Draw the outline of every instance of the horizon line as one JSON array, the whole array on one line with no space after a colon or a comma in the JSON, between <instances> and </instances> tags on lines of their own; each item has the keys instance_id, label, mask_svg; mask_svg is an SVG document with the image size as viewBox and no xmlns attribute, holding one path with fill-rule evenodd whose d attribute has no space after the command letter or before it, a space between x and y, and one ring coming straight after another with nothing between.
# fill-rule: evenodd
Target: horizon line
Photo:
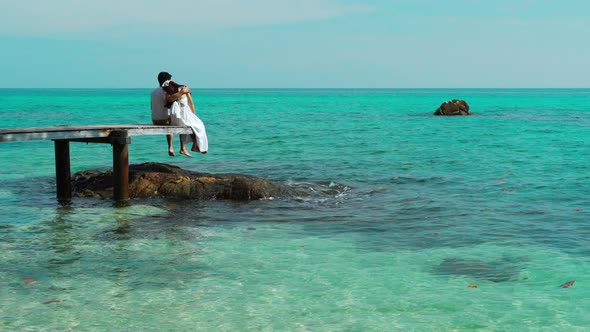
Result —
<instances>
[{"instance_id":1,"label":"horizon line","mask_svg":"<svg viewBox=\"0 0 590 332\"><path fill-rule=\"evenodd\" d=\"M271 89L278 90L418 90L422 89L439 90L449 90L456 89L471 90L496 89L543 89L547 90L554 89L590 89L590 87L374 87L370 88L366 87L198 87L190 89L197 90L273 90ZM93 90L116 89L153 89L156 87L0 87L0 90L24 90L47 89L64 90L68 89L73 90Z\"/></svg>"}]
</instances>

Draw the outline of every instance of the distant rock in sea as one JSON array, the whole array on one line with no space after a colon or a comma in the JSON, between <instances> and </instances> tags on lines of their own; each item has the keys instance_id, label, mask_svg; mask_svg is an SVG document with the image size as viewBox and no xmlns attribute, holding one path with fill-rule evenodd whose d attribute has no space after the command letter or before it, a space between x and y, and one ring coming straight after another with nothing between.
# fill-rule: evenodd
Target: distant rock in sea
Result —
<instances>
[{"instance_id":1,"label":"distant rock in sea","mask_svg":"<svg viewBox=\"0 0 590 332\"><path fill-rule=\"evenodd\" d=\"M255 200L273 197L280 197L290 195L288 187L257 177L239 174L211 174L188 171L172 165L161 163L144 163L136 165L130 165L129 174L129 192L130 198L142 198L156 196L174 198L197 199L203 200L218 199L241 200ZM112 170L104 172L95 170L77 172L73 177L72 185L74 189L74 196L79 197L111 198L113 194L113 175Z\"/></svg>"},{"instance_id":2,"label":"distant rock in sea","mask_svg":"<svg viewBox=\"0 0 590 332\"><path fill-rule=\"evenodd\" d=\"M449 116L466 115L470 115L469 106L466 101L457 99L452 99L454 100L444 102L435 112L434 115L444 115Z\"/></svg>"}]
</instances>

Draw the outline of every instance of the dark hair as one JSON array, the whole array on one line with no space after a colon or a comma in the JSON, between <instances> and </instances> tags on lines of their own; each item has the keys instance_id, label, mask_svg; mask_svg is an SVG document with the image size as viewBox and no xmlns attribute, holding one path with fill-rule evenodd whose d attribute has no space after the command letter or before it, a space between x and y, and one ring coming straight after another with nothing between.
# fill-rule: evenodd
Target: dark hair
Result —
<instances>
[{"instance_id":1,"label":"dark hair","mask_svg":"<svg viewBox=\"0 0 590 332\"><path fill-rule=\"evenodd\" d=\"M166 87L162 87L166 93L171 95L176 93L178 92L180 88L184 87L186 85L181 85L173 81L170 81ZM173 104L171 102L165 105L168 108Z\"/></svg>"},{"instance_id":2,"label":"dark hair","mask_svg":"<svg viewBox=\"0 0 590 332\"><path fill-rule=\"evenodd\" d=\"M184 87L184 85L181 85L173 81L170 81L166 87L161 87L169 94L173 94L178 92L180 88Z\"/></svg>"},{"instance_id":3,"label":"dark hair","mask_svg":"<svg viewBox=\"0 0 590 332\"><path fill-rule=\"evenodd\" d=\"M157 78L160 86L167 80L169 80L173 77L172 76L170 73L166 72L160 72Z\"/></svg>"}]
</instances>

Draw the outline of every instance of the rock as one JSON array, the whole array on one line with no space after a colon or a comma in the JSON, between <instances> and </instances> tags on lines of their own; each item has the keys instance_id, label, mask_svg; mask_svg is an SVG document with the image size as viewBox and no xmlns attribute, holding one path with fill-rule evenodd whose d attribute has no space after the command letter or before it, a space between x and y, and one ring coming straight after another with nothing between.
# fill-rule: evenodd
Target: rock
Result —
<instances>
[{"instance_id":1,"label":"rock","mask_svg":"<svg viewBox=\"0 0 590 332\"><path fill-rule=\"evenodd\" d=\"M137 165L130 165L129 172L129 198L142 198L156 196L176 198L207 200L214 199L247 200L256 200L271 197L291 196L290 188L264 179L242 174L215 174L201 173L184 170L176 166L162 163L144 163ZM78 197L92 197L111 198L113 194L113 175L112 171L103 172L92 170L75 173L72 184L74 190L74 195Z\"/></svg>"},{"instance_id":2,"label":"rock","mask_svg":"<svg viewBox=\"0 0 590 332\"><path fill-rule=\"evenodd\" d=\"M455 99L453 100L444 102L435 112L434 115L445 115L449 116L460 115L470 115L469 109L469 105L463 100Z\"/></svg>"},{"instance_id":3,"label":"rock","mask_svg":"<svg viewBox=\"0 0 590 332\"><path fill-rule=\"evenodd\" d=\"M485 279L494 282L503 282L518 279L519 274L523 268L523 262L507 258L503 258L495 261L489 262L471 259L453 258L446 258L439 265L434 268L433 273L440 275L465 276L471 278Z\"/></svg>"}]
</instances>

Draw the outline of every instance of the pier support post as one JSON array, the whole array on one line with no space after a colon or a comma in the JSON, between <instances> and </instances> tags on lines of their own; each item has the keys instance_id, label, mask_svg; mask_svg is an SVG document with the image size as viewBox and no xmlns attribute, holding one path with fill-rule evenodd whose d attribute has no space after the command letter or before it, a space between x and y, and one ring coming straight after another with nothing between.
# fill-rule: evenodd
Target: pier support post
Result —
<instances>
[{"instance_id":1,"label":"pier support post","mask_svg":"<svg viewBox=\"0 0 590 332\"><path fill-rule=\"evenodd\" d=\"M130 144L130 139L126 130L122 130L120 131L114 131L110 134L111 142L113 149L113 168L114 190L113 195L116 202L123 202L129 200L129 169L128 144Z\"/></svg>"},{"instance_id":2,"label":"pier support post","mask_svg":"<svg viewBox=\"0 0 590 332\"><path fill-rule=\"evenodd\" d=\"M56 188L57 198L59 202L69 202L72 197L71 172L70 167L70 156L69 141L65 140L54 140L55 148L55 156L56 178Z\"/></svg>"}]
</instances>

